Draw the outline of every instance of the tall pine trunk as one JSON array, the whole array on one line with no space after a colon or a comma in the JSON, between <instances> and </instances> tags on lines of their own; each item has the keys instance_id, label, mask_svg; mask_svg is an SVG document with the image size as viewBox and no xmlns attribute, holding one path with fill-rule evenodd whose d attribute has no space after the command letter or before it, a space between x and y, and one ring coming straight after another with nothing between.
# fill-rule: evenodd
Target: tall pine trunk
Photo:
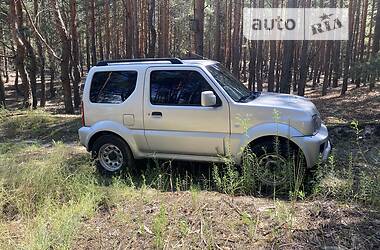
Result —
<instances>
[{"instance_id":1,"label":"tall pine trunk","mask_svg":"<svg viewBox=\"0 0 380 250\"><path fill-rule=\"evenodd\" d=\"M90 8L89 12L90 16L89 15L90 29L89 31L91 43L91 54L92 66L96 65L97 61L96 44L96 33L95 10L95 6L96 8L95 0L90 0Z\"/></svg>"},{"instance_id":2,"label":"tall pine trunk","mask_svg":"<svg viewBox=\"0 0 380 250\"><path fill-rule=\"evenodd\" d=\"M204 34L204 8L205 1L203 0L194 0L194 25L193 29L194 33L194 49L195 53L201 56L203 56L204 44L203 38Z\"/></svg>"},{"instance_id":3,"label":"tall pine trunk","mask_svg":"<svg viewBox=\"0 0 380 250\"><path fill-rule=\"evenodd\" d=\"M55 27L59 35L61 42L62 50L60 63L61 73L61 80L64 94L64 98L65 112L69 114L75 113L72 102L72 97L70 81L70 66L71 46L70 37L68 33L67 29L65 25L58 5L57 0L50 0L51 6L54 10Z\"/></svg>"},{"instance_id":4,"label":"tall pine trunk","mask_svg":"<svg viewBox=\"0 0 380 250\"><path fill-rule=\"evenodd\" d=\"M341 95L345 95L346 92L348 87L349 72L350 68L352 50L353 42L353 37L352 33L353 29L353 19L354 21L353 12L354 14L353 6L354 6L353 2L357 0L350 0L349 3L349 18L350 16L349 25L349 37L347 42L346 49L344 65L344 71L343 82L341 91Z\"/></svg>"},{"instance_id":5,"label":"tall pine trunk","mask_svg":"<svg viewBox=\"0 0 380 250\"><path fill-rule=\"evenodd\" d=\"M22 31L23 20L22 13L17 7L16 9L17 0L10 0L9 21L11 25L12 35L16 45L15 66L18 72L21 79L22 84L23 106L25 108L31 108L31 102L30 85L25 67L26 50L25 45L23 41L25 40L24 35Z\"/></svg>"},{"instance_id":6,"label":"tall pine trunk","mask_svg":"<svg viewBox=\"0 0 380 250\"><path fill-rule=\"evenodd\" d=\"M71 14L70 18L71 28L72 50L72 60L71 64L73 71L73 83L74 103L74 107L77 108L79 107L80 103L79 84L81 80L80 74L79 63L79 45L77 27L77 5L76 0L70 0L70 8L71 10L70 14Z\"/></svg>"},{"instance_id":7,"label":"tall pine trunk","mask_svg":"<svg viewBox=\"0 0 380 250\"><path fill-rule=\"evenodd\" d=\"M233 25L232 43L232 72L239 80L240 76L240 65L241 53L240 42L240 38L241 30L240 32L241 24L241 13L242 1L240 0L234 0L234 12Z\"/></svg>"},{"instance_id":8,"label":"tall pine trunk","mask_svg":"<svg viewBox=\"0 0 380 250\"><path fill-rule=\"evenodd\" d=\"M150 0L149 4L148 13L148 20L149 38L149 42L148 57L154 57L156 53L156 44L157 34L156 32L154 18L156 2L155 0Z\"/></svg>"},{"instance_id":9,"label":"tall pine trunk","mask_svg":"<svg viewBox=\"0 0 380 250\"><path fill-rule=\"evenodd\" d=\"M169 53L169 0L161 0L159 6L159 38L158 51L159 57L168 57Z\"/></svg>"},{"instance_id":10,"label":"tall pine trunk","mask_svg":"<svg viewBox=\"0 0 380 250\"><path fill-rule=\"evenodd\" d=\"M293 54L294 50L294 41L288 40L286 40L285 42L284 40L283 53L282 68L280 86L280 92L283 93L290 93L290 87L292 79ZM296 0L289 0L288 3L288 8L295 8L296 6Z\"/></svg>"},{"instance_id":11,"label":"tall pine trunk","mask_svg":"<svg viewBox=\"0 0 380 250\"><path fill-rule=\"evenodd\" d=\"M215 31L214 38L215 36L214 52L214 56L215 60L220 61L221 59L221 0L215 0Z\"/></svg>"},{"instance_id":12,"label":"tall pine trunk","mask_svg":"<svg viewBox=\"0 0 380 250\"><path fill-rule=\"evenodd\" d=\"M375 20L375 27L373 41L373 46L372 51L374 55L378 53L380 49L380 0L377 0L377 12Z\"/></svg>"}]
</instances>

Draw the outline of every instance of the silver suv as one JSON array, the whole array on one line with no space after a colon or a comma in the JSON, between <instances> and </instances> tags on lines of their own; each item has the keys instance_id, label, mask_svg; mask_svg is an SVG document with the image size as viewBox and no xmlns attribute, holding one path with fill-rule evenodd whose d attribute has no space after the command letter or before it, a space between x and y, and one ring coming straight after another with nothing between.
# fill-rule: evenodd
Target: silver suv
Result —
<instances>
[{"instance_id":1,"label":"silver suv","mask_svg":"<svg viewBox=\"0 0 380 250\"><path fill-rule=\"evenodd\" d=\"M149 158L220 162L227 156L232 157L237 164L241 163L245 152L249 149L255 154L260 165L270 167L275 162L285 162L289 156L284 153L293 150L301 151L306 166L311 167L317 163L320 154L325 161L331 150L327 128L323 125L318 111L313 103L302 97L282 94L250 92L245 85L237 80L217 62L209 60L182 60L175 58L139 59L100 62L89 71L83 91L82 120L84 126L79 129L80 141L97 160L99 168L108 173L116 173L127 167L133 167L135 159ZM279 153L274 141L278 137L281 145Z\"/></svg>"}]
</instances>

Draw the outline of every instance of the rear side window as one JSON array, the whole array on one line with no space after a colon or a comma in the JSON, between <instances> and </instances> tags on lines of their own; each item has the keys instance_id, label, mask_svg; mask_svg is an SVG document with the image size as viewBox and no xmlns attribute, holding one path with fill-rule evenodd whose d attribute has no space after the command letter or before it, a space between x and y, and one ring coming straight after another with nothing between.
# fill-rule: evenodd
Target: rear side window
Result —
<instances>
[{"instance_id":1,"label":"rear side window","mask_svg":"<svg viewBox=\"0 0 380 250\"><path fill-rule=\"evenodd\" d=\"M91 84L90 93L90 101L93 103L104 103L119 104L124 102L133 92L136 86L137 72L133 71L109 71L105 72L98 72L94 74Z\"/></svg>"},{"instance_id":2,"label":"rear side window","mask_svg":"<svg viewBox=\"0 0 380 250\"><path fill-rule=\"evenodd\" d=\"M190 106L201 106L201 92L206 91L212 91L211 87L201 74L195 71L181 70L158 70L151 72L150 81L150 97L152 105L167 105Z\"/></svg>"}]
</instances>

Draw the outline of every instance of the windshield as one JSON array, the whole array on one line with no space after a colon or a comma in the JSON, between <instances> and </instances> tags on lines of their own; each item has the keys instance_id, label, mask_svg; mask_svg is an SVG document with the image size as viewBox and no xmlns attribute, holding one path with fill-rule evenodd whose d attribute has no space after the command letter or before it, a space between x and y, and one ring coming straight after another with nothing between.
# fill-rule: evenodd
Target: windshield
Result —
<instances>
[{"instance_id":1,"label":"windshield","mask_svg":"<svg viewBox=\"0 0 380 250\"><path fill-rule=\"evenodd\" d=\"M215 79L222 87L234 101L239 102L245 102L252 98L249 97L254 97L253 93L249 91L247 87L239 81L226 69L220 64L212 64L214 65L205 66Z\"/></svg>"}]
</instances>

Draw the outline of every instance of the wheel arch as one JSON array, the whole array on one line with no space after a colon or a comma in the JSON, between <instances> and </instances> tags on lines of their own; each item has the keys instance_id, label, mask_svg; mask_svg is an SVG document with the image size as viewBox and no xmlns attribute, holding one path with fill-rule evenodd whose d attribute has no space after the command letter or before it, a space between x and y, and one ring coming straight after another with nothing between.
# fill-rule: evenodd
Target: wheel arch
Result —
<instances>
[{"instance_id":1,"label":"wheel arch","mask_svg":"<svg viewBox=\"0 0 380 250\"><path fill-rule=\"evenodd\" d=\"M289 143L290 147L300 150L302 153L306 161L307 165L308 165L306 155L302 147L290 138L285 136L279 135L265 135L256 138L250 141L249 142L245 147L243 151L246 151L249 147L266 142L274 142L276 139L277 137L280 142L280 144L285 143Z\"/></svg>"},{"instance_id":2,"label":"wheel arch","mask_svg":"<svg viewBox=\"0 0 380 250\"><path fill-rule=\"evenodd\" d=\"M292 146L293 145L300 149L306 159L307 164L309 167L309 161L307 153L304 149L304 145L298 140L295 140L296 137L300 137L304 136L300 131L293 127L289 124L281 123L263 123L250 128L244 134L237 137L239 146L233 148L237 154L237 160L240 164L242 159L242 154L247 147L260 142L267 140L272 140L277 137L290 142Z\"/></svg>"},{"instance_id":3,"label":"wheel arch","mask_svg":"<svg viewBox=\"0 0 380 250\"><path fill-rule=\"evenodd\" d=\"M132 152L130 145L129 144L123 137L116 133L111 131L107 131L103 130L105 131L99 131L92 135L89 141L88 146L88 151L91 151L94 144L96 140L103 136L107 135L111 135L117 137L123 141L124 141L127 146L131 151L134 156L133 150Z\"/></svg>"}]
</instances>

